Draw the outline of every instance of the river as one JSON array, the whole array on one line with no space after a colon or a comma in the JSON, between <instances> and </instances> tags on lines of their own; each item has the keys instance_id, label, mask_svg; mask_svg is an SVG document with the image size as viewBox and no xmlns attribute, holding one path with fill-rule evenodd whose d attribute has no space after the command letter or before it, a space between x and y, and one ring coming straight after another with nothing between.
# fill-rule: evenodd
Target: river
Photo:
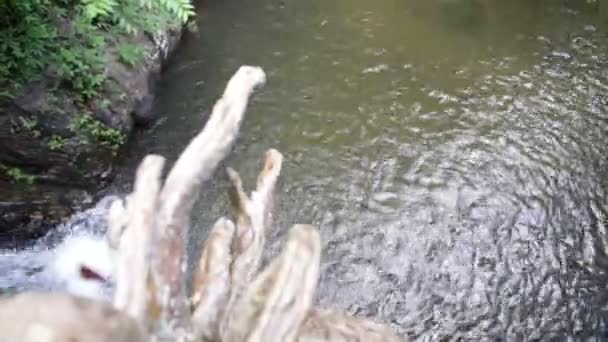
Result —
<instances>
[{"instance_id":1,"label":"river","mask_svg":"<svg viewBox=\"0 0 608 342\"><path fill-rule=\"evenodd\" d=\"M164 75L157 106L162 120L136 135L126 162L119 168L116 190L127 191L136 163L147 153L159 153L173 160L200 128L229 76L242 64L262 65L268 75L268 83L252 102L239 139L226 163L240 171L246 183L252 186L266 148L278 148L286 157L277 199L275 226L270 237L267 258L279 252L288 228L295 223L311 223L319 226L323 244L321 275L316 302L382 320L413 340L575 340L608 338L608 152L608 35L608 11L597 4L569 4L564 1L520 0L376 0L206 0L199 9L198 34L188 34ZM192 247L200 244L213 220L227 214L226 181L217 175L195 208Z\"/></svg>"}]
</instances>

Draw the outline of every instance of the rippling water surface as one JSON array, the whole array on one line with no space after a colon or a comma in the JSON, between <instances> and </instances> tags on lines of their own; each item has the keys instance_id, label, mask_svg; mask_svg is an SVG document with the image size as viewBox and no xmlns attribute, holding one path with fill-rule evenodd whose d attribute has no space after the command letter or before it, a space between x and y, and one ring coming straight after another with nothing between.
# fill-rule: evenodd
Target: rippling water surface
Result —
<instances>
[{"instance_id":1,"label":"rippling water surface","mask_svg":"<svg viewBox=\"0 0 608 342\"><path fill-rule=\"evenodd\" d=\"M251 106L235 151L226 163L240 170L252 185L265 149L277 147L286 157L270 254L278 253L287 230L294 222L319 225L324 246L317 302L387 321L403 334L419 340L512 340L608 338L608 260L607 253L608 145L608 45L603 8L549 1L284 0L209 0L201 7L198 34L189 34L165 76L158 107L164 119L136 139L131 158L136 162L146 153L157 152L173 159L204 122L206 114L227 80L240 64L263 65L270 80ZM220 176L211 185L196 209L194 242L203 239L209 226L216 218L226 214L225 184ZM132 164L120 171L125 178L133 173Z\"/></svg>"}]
</instances>

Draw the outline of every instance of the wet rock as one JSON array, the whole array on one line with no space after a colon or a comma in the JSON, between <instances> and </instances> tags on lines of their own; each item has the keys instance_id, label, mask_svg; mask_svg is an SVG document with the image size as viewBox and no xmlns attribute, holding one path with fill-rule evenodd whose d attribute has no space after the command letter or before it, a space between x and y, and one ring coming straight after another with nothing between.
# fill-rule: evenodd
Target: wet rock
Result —
<instances>
[{"instance_id":1,"label":"wet rock","mask_svg":"<svg viewBox=\"0 0 608 342\"><path fill-rule=\"evenodd\" d=\"M68 127L78 118L76 112L60 110L53 106L43 107L47 106L48 102L40 101L41 105L34 110L25 110L16 103L0 105L0 169L1 177L8 181L14 180L7 176L8 171L12 169L35 177L36 183L78 186L80 187L97 183L103 171L109 164L111 160L107 147L98 145L93 142L84 140ZM58 139L62 142L55 146L50 142Z\"/></svg>"},{"instance_id":2,"label":"wet rock","mask_svg":"<svg viewBox=\"0 0 608 342\"><path fill-rule=\"evenodd\" d=\"M147 56L138 65L128 66L119 61L118 48L108 49L107 54L106 74L108 78L99 100L84 104L67 91L62 91L60 80L54 76L52 70L39 79L28 84L13 98L0 98L0 240L7 239L19 240L23 238L40 235L51 226L59 222L82 204L82 193L92 193L104 186L111 175L112 165L119 151L116 146L101 140L88 127L96 127L100 123L128 137L136 124L147 124L156 118L152 109L158 82L163 64L177 45L182 32L169 32L154 38L143 34L128 38L128 42L148 51ZM84 113L90 113L83 122Z\"/></svg>"},{"instance_id":3,"label":"wet rock","mask_svg":"<svg viewBox=\"0 0 608 342\"><path fill-rule=\"evenodd\" d=\"M92 198L89 192L75 188L69 190L64 187L43 186L15 184L0 180L0 248L15 248L21 246L24 241L41 236L47 232L49 228L57 225L74 210L80 210L93 203Z\"/></svg>"}]
</instances>

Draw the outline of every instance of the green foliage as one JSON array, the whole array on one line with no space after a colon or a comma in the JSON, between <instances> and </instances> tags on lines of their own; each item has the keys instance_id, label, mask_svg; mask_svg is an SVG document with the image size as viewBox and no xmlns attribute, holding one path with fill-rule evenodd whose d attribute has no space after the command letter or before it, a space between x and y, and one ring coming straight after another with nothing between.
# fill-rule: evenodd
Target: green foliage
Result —
<instances>
[{"instance_id":1,"label":"green foliage","mask_svg":"<svg viewBox=\"0 0 608 342\"><path fill-rule=\"evenodd\" d=\"M22 116L19 116L18 118L20 122L23 127L24 128L29 131L33 130L38 126L38 122L36 118L26 118Z\"/></svg>"},{"instance_id":2,"label":"green foliage","mask_svg":"<svg viewBox=\"0 0 608 342\"><path fill-rule=\"evenodd\" d=\"M111 23L115 24L118 28L129 34L133 34L142 31L153 33L157 33L162 27L172 24L186 23L190 17L194 16L194 7L189 0L128 0L124 1L114 0L84 0L83 13L85 18L91 21L96 21L104 24Z\"/></svg>"},{"instance_id":3,"label":"green foliage","mask_svg":"<svg viewBox=\"0 0 608 342\"><path fill-rule=\"evenodd\" d=\"M35 176L27 173L21 169L17 167L3 167L4 170L7 176L15 182L18 183L22 183L28 185L33 185L33 184L35 180Z\"/></svg>"},{"instance_id":4,"label":"green foliage","mask_svg":"<svg viewBox=\"0 0 608 342\"><path fill-rule=\"evenodd\" d=\"M145 49L139 46L131 44L124 44L119 47L119 56L122 63L129 66L133 67L144 58L145 54Z\"/></svg>"},{"instance_id":5,"label":"green foliage","mask_svg":"<svg viewBox=\"0 0 608 342\"><path fill-rule=\"evenodd\" d=\"M184 23L195 14L190 0L0 0L0 96L9 96L22 85L34 79L45 72L53 72L61 79L61 84L78 94L86 101L96 97L105 81L104 59L108 47L116 41L120 35L144 32L155 34L168 27ZM120 47L120 59L126 64L134 65L145 52L129 47Z\"/></svg>"},{"instance_id":6,"label":"green foliage","mask_svg":"<svg viewBox=\"0 0 608 342\"><path fill-rule=\"evenodd\" d=\"M58 51L59 63L56 64L57 68L57 74L66 82L68 87L82 95L85 100L93 98L98 92L105 80L103 72L103 60L96 50L92 49L87 49L79 47L63 47Z\"/></svg>"},{"instance_id":7,"label":"green foliage","mask_svg":"<svg viewBox=\"0 0 608 342\"><path fill-rule=\"evenodd\" d=\"M20 122L21 127L32 134L32 136L36 138L40 136L40 131L36 128L38 128L38 122L36 118L35 117L31 118L26 118L22 116L19 116L18 118Z\"/></svg>"},{"instance_id":8,"label":"green foliage","mask_svg":"<svg viewBox=\"0 0 608 342\"><path fill-rule=\"evenodd\" d=\"M11 99L14 98L13 93L12 95L9 91L0 89L0 98L7 98ZM0 67L1 69L1 65Z\"/></svg>"},{"instance_id":9,"label":"green foliage","mask_svg":"<svg viewBox=\"0 0 608 342\"><path fill-rule=\"evenodd\" d=\"M0 5L0 86L13 88L17 85L35 77L37 73L45 67L45 61L54 48L54 43L58 37L57 30L51 23L51 18L58 16L62 13L49 5L49 1L39 0L1 0Z\"/></svg>"},{"instance_id":10,"label":"green foliage","mask_svg":"<svg viewBox=\"0 0 608 342\"><path fill-rule=\"evenodd\" d=\"M81 136L93 138L97 142L111 149L113 153L116 153L121 146L125 143L125 135L120 130L112 128L95 119L90 114L83 114L72 123L72 130L80 134Z\"/></svg>"},{"instance_id":11,"label":"green foliage","mask_svg":"<svg viewBox=\"0 0 608 342\"><path fill-rule=\"evenodd\" d=\"M84 17L91 21L99 17L108 17L112 15L115 11L118 6L118 0L83 0L83 13Z\"/></svg>"},{"instance_id":12,"label":"green foliage","mask_svg":"<svg viewBox=\"0 0 608 342\"><path fill-rule=\"evenodd\" d=\"M63 149L67 143L67 139L57 135L52 135L48 143L48 145L49 149L54 151Z\"/></svg>"}]
</instances>

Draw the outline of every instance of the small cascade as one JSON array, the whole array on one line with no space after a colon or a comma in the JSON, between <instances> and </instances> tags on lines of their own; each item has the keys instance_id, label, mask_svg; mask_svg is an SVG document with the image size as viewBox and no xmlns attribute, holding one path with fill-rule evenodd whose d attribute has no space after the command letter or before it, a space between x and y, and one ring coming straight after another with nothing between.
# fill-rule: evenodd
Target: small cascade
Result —
<instances>
[{"instance_id":1,"label":"small cascade","mask_svg":"<svg viewBox=\"0 0 608 342\"><path fill-rule=\"evenodd\" d=\"M111 253L104 235L107 227L106 217L111 203L120 197L116 196L106 196L90 209L75 214L65 223L60 225L36 241L31 247L21 250L6 250L0 251L0 291L7 293L18 292L26 290L35 291L67 291L74 294L92 298L107 298L111 292L112 286Z\"/></svg>"}]
</instances>

